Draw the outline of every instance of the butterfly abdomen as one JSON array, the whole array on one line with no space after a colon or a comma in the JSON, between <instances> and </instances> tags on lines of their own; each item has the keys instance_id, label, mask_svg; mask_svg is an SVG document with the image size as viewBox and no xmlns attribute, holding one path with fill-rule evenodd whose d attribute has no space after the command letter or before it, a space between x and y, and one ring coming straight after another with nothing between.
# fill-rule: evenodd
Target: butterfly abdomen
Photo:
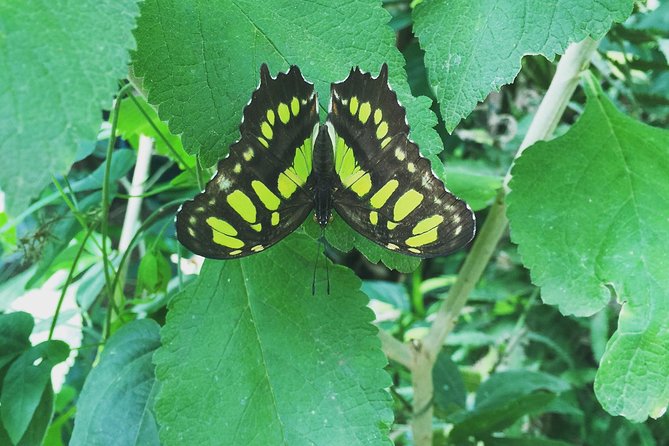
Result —
<instances>
[{"instance_id":1,"label":"butterfly abdomen","mask_svg":"<svg viewBox=\"0 0 669 446\"><path fill-rule=\"evenodd\" d=\"M324 125L320 125L315 139L313 157L313 177L315 182L314 189L314 200L315 218L321 227L325 227L330 221L332 216L333 192L336 176L334 168L334 153L332 140L327 123Z\"/></svg>"}]
</instances>

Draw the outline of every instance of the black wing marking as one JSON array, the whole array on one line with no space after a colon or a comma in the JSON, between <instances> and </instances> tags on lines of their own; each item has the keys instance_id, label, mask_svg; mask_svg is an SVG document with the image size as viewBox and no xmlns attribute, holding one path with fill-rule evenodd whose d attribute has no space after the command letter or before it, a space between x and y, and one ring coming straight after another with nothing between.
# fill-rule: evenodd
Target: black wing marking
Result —
<instances>
[{"instance_id":1,"label":"black wing marking","mask_svg":"<svg viewBox=\"0 0 669 446\"><path fill-rule=\"evenodd\" d=\"M271 78L267 66L263 64L260 71L260 85L245 108L240 128L241 138L230 147L229 156L219 161L217 174L211 179L203 192L184 204L177 214L177 235L180 242L194 253L210 258L223 259L240 257L261 251L274 244L296 229L306 218L313 206L313 199L310 192L312 147L311 135L313 127L318 123L317 100L312 84L305 81L296 65L286 73L279 73L276 78Z\"/></svg>"}]
</instances>

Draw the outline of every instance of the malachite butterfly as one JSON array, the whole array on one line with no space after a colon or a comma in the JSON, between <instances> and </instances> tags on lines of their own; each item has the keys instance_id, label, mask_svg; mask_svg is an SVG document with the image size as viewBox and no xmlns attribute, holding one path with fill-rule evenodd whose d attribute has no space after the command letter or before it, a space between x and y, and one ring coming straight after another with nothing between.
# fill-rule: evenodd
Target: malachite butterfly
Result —
<instances>
[{"instance_id":1,"label":"malachite butterfly","mask_svg":"<svg viewBox=\"0 0 669 446\"><path fill-rule=\"evenodd\" d=\"M463 247L474 237L476 219L467 204L450 193L432 171L430 162L421 156L417 145L409 139L409 129L403 108L388 83L388 67L384 63L377 78L355 67L344 81L332 84L328 117L324 124L319 121L317 96L313 85L305 80L296 65L273 78L264 63L260 70L260 84L245 109L240 127L241 138L230 147L229 155L219 162L217 172L203 192L184 204L177 214L177 235L180 242L194 253L213 259L233 259L263 251L281 240L301 225L313 210L317 221L324 229L332 217L333 210L354 229L372 241L388 249L408 255L427 257L445 255Z\"/></svg>"}]
</instances>

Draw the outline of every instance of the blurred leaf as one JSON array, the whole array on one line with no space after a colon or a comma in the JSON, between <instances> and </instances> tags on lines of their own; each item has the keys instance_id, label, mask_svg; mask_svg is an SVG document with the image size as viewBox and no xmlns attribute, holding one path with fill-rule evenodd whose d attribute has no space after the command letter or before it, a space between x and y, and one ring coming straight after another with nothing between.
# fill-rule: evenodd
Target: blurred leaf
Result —
<instances>
[{"instance_id":1,"label":"blurred leaf","mask_svg":"<svg viewBox=\"0 0 669 446\"><path fill-rule=\"evenodd\" d=\"M364 280L361 289L370 299L374 299L389 304L394 307L403 311L407 311L410 309L409 298L406 288L403 284L392 282L376 280Z\"/></svg>"},{"instance_id":2,"label":"blurred leaf","mask_svg":"<svg viewBox=\"0 0 669 446\"><path fill-rule=\"evenodd\" d=\"M111 163L110 170L109 182L114 183L127 174L133 167L136 160L136 156L134 150L124 149L119 149L114 151ZM92 173L77 181L71 183L72 191L79 192L102 189L107 162L105 159Z\"/></svg>"},{"instance_id":3,"label":"blurred leaf","mask_svg":"<svg viewBox=\"0 0 669 446\"><path fill-rule=\"evenodd\" d=\"M500 431L516 422L520 417L540 411L544 408L559 394L570 389L565 382L547 374L523 370L495 373L478 388L476 399L476 404L473 410L463 415L460 420L456 422L450 438L455 442L461 441L470 436L481 438L495 432Z\"/></svg>"},{"instance_id":4,"label":"blurred leaf","mask_svg":"<svg viewBox=\"0 0 669 446\"><path fill-rule=\"evenodd\" d=\"M539 391L548 391L555 394L559 394L568 391L570 388L566 382L551 375L545 373L522 370L514 370L494 374L479 387L476 398L476 409L499 406L520 396L524 396Z\"/></svg>"},{"instance_id":5,"label":"blurred leaf","mask_svg":"<svg viewBox=\"0 0 669 446\"><path fill-rule=\"evenodd\" d=\"M2 37L0 44L0 128L0 153L4 159L12 159L12 169L0 168L0 188L5 192L8 214L17 216L41 190L51 182L51 176L67 173L75 159L79 142L94 141L102 119L101 108L110 106L118 81L127 74L128 51L135 46L131 31L135 26L135 18L139 12L135 0L85 0L61 3L56 6L50 0L35 0L28 6L19 2L0 2Z\"/></svg>"},{"instance_id":6,"label":"blurred leaf","mask_svg":"<svg viewBox=\"0 0 669 446\"><path fill-rule=\"evenodd\" d=\"M33 416L23 436L16 446L33 446L43 444L44 440L54 412L54 394L51 385L46 385L36 408ZM55 446L49 443L48 446Z\"/></svg>"},{"instance_id":7,"label":"blurred leaf","mask_svg":"<svg viewBox=\"0 0 669 446\"><path fill-rule=\"evenodd\" d=\"M386 435L392 419L389 396L385 389L391 382L383 368L387 361L381 350L375 327L370 324L374 314L366 307L367 297L359 291L360 282L348 269L330 265L330 295L325 294L325 272L322 266L317 270L317 295L311 295L313 263L318 247L307 236L294 234L270 250L234 261L206 261L199 277L171 300L166 325L161 332L162 344L154 357L157 377L164 384L155 405L164 445L181 445L186 437L191 444L208 444L214 438L242 445L288 444L294 446L322 443L348 445L374 445L391 444Z\"/></svg>"},{"instance_id":8,"label":"blurred leaf","mask_svg":"<svg viewBox=\"0 0 669 446\"><path fill-rule=\"evenodd\" d=\"M43 228L46 233L46 240L39 248L39 260L36 262L37 268L34 275L27 281L26 288L32 288L37 287L50 276L45 273L49 272L54 262L67 248L71 241L82 229L80 223L70 211L69 208L62 208L60 214L53 218L53 224L47 225ZM86 196L78 201L78 211L83 214L99 208L101 201L101 192L98 191Z\"/></svg>"},{"instance_id":9,"label":"blurred leaf","mask_svg":"<svg viewBox=\"0 0 669 446\"><path fill-rule=\"evenodd\" d=\"M160 120L154 109L139 95L132 98L127 97L122 100L119 113L118 130L123 139L127 141L136 149L138 148L140 135L144 135L154 139L156 153L168 157L179 164L183 169L186 165L191 168L195 167L196 162L195 157L187 154L184 150L179 137L170 133L167 124Z\"/></svg>"},{"instance_id":10,"label":"blurred leaf","mask_svg":"<svg viewBox=\"0 0 669 446\"><path fill-rule=\"evenodd\" d=\"M454 194L468 203L472 210L477 211L486 208L493 202L498 190L502 185L502 177L491 173L479 163L468 160L455 160L449 163L447 171L448 187Z\"/></svg>"},{"instance_id":11,"label":"blurred leaf","mask_svg":"<svg viewBox=\"0 0 669 446\"><path fill-rule=\"evenodd\" d=\"M524 152L514 167L507 211L514 239L525 263L531 270L533 281L542 288L542 298L546 303L558 305L564 314L588 315L600 310L608 303L613 293L622 304L618 328L607 345L595 383L597 397L607 411L638 421L662 411L669 401L669 355L664 354L669 350L669 256L669 155L669 132L634 121L616 110L591 77L587 77L588 100L583 115L567 134L551 141L538 143Z\"/></svg>"},{"instance_id":12,"label":"blurred leaf","mask_svg":"<svg viewBox=\"0 0 669 446\"><path fill-rule=\"evenodd\" d=\"M150 294L166 291L168 283L171 277L171 267L167 259L163 256L161 252L152 250L147 252L141 259L139 264L136 289L138 294L144 291Z\"/></svg>"},{"instance_id":13,"label":"blurred leaf","mask_svg":"<svg viewBox=\"0 0 669 446\"><path fill-rule=\"evenodd\" d=\"M447 351L443 349L438 355L432 373L434 388L434 403L439 412L444 412L439 416L443 417L452 412L466 408L466 391L463 379L458 367L451 359Z\"/></svg>"},{"instance_id":14,"label":"blurred leaf","mask_svg":"<svg viewBox=\"0 0 669 446\"><path fill-rule=\"evenodd\" d=\"M82 390L77 406L77 415L70 445L105 446L114 444L123 445L160 445L158 437L158 429L153 412L154 393L157 386L152 359L154 352L160 345L159 326L155 321L148 319L129 322L110 337L101 355L99 363L89 374Z\"/></svg>"},{"instance_id":15,"label":"blurred leaf","mask_svg":"<svg viewBox=\"0 0 669 446\"><path fill-rule=\"evenodd\" d=\"M37 345L24 352L11 365L4 379L0 401L0 412L5 429L14 443L18 442L24 435L34 417L40 417L44 415L37 410L46 388L49 387L51 369L57 364L66 360L69 354L69 346L62 341L50 340ZM51 401L53 396L51 391Z\"/></svg>"},{"instance_id":16,"label":"blurred leaf","mask_svg":"<svg viewBox=\"0 0 669 446\"><path fill-rule=\"evenodd\" d=\"M29 338L34 326L34 319L30 314L23 312L16 312L7 314L0 314L0 369L29 348L31 345Z\"/></svg>"},{"instance_id":17,"label":"blurred leaf","mask_svg":"<svg viewBox=\"0 0 669 446\"><path fill-rule=\"evenodd\" d=\"M521 57L530 54L542 54L550 59L564 52L569 43L583 40L587 35L597 39L602 37L614 21L621 22L631 13L633 0L552 0L545 2L499 2L495 0L476 1L456 0L446 2L439 0L423 0L414 10L414 30L425 52L425 62L431 83L439 101L440 109L448 131L452 131L460 121L473 110L477 102L482 101L491 92L512 81L521 68Z\"/></svg>"},{"instance_id":18,"label":"blurred leaf","mask_svg":"<svg viewBox=\"0 0 669 446\"><path fill-rule=\"evenodd\" d=\"M509 437L504 438L490 437L485 440L485 445L488 446L571 446L572 443L538 437L513 438Z\"/></svg>"},{"instance_id":19,"label":"blurred leaf","mask_svg":"<svg viewBox=\"0 0 669 446\"><path fill-rule=\"evenodd\" d=\"M665 36L669 35L669 3L665 1L660 1L657 8L644 14L638 14L638 20L628 26L633 29L652 31L658 32Z\"/></svg>"}]
</instances>

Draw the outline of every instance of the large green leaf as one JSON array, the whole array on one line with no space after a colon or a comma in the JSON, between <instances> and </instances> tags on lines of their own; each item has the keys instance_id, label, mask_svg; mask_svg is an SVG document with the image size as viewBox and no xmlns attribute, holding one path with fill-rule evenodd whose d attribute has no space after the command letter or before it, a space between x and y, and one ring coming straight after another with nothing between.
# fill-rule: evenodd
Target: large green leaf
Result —
<instances>
[{"instance_id":1,"label":"large green leaf","mask_svg":"<svg viewBox=\"0 0 669 446\"><path fill-rule=\"evenodd\" d=\"M75 159L79 142L95 141L102 118L101 109L109 106L118 80L126 75L129 49L135 47L131 33L138 11L136 0L94 0L66 1L35 0L30 2L0 2L0 94L0 155L6 160L11 160L11 168L0 169L0 187L5 193L9 212L16 216L51 180L51 176L66 173Z\"/></svg>"},{"instance_id":2,"label":"large green leaf","mask_svg":"<svg viewBox=\"0 0 669 446\"><path fill-rule=\"evenodd\" d=\"M425 61L431 84L437 97L447 129L451 132L462 118L466 117L474 108L477 102L486 98L489 93L512 81L520 70L522 56L530 54L541 54L552 60L556 54L562 54L569 43L582 40L588 35L596 39L604 35L613 21L621 22L632 12L633 0L550 0L541 2L529 0L508 1L488 0L479 1L461 0L424 0L414 10L415 32L425 53Z\"/></svg>"},{"instance_id":3,"label":"large green leaf","mask_svg":"<svg viewBox=\"0 0 669 446\"><path fill-rule=\"evenodd\" d=\"M216 7L192 1L164 0L148 0L143 3L137 33L138 49L134 57L134 73L141 79L150 103L158 107L160 119L169 123L171 132L180 135L186 151L199 155L203 166L210 166L227 153L229 145L238 139L242 111L259 81L260 63L268 63L272 74L296 64L300 67L306 79L315 83L323 114L329 101L330 83L344 79L355 64L376 75L384 62L388 62L391 85L407 110L407 119L412 129L411 137L421 148L422 153L431 158L436 172L443 174L443 167L436 156L443 148L440 138L433 128L437 121L428 98L411 96L403 68L404 58L395 46L395 36L388 24L390 17L380 3L363 0L347 0L335 2L314 2L307 0L275 0L259 2L254 0L222 1ZM405 271L415 269L416 259L401 259L395 254L382 252L362 238L356 239L344 249L350 250L354 243L373 263L382 260L390 267ZM340 250L344 244L338 244L336 240L348 237L333 229L327 235Z\"/></svg>"},{"instance_id":4,"label":"large green leaf","mask_svg":"<svg viewBox=\"0 0 669 446\"><path fill-rule=\"evenodd\" d=\"M125 325L110 338L103 351L99 363L87 377L77 405L77 415L70 445L103 446L115 444L122 445L159 445L157 427L153 413L153 404L156 385L152 355L160 344L159 325L152 320L138 320Z\"/></svg>"},{"instance_id":5,"label":"large green leaf","mask_svg":"<svg viewBox=\"0 0 669 446\"><path fill-rule=\"evenodd\" d=\"M620 113L602 93L590 76L587 90L588 100L583 115L567 134L550 142L537 143L523 154L514 167L508 204L513 240L517 243L524 262L531 270L533 281L542 287L542 298L547 303L557 305L564 314L590 315L602 309L614 296L622 306L617 330L608 343L595 382L596 394L606 411L640 421L651 415L661 415L669 400L669 241L669 132L637 122Z\"/></svg>"},{"instance_id":6,"label":"large green leaf","mask_svg":"<svg viewBox=\"0 0 669 446\"><path fill-rule=\"evenodd\" d=\"M374 316L366 306L366 296L359 291L360 281L346 268L330 265L330 295L326 294L324 267L317 268L316 296L310 293L317 244L307 236L295 234L271 250L235 261L206 261L199 278L171 300L166 326L161 331L163 345L154 356L157 376L163 385L155 406L164 445L181 445L186 437L191 444L205 445L218 444L260 445L286 444L293 446L320 444L345 445L372 445L391 444L386 437L392 418L389 394L383 389L391 383L383 368L386 363L374 328L370 323Z\"/></svg>"}]
</instances>

